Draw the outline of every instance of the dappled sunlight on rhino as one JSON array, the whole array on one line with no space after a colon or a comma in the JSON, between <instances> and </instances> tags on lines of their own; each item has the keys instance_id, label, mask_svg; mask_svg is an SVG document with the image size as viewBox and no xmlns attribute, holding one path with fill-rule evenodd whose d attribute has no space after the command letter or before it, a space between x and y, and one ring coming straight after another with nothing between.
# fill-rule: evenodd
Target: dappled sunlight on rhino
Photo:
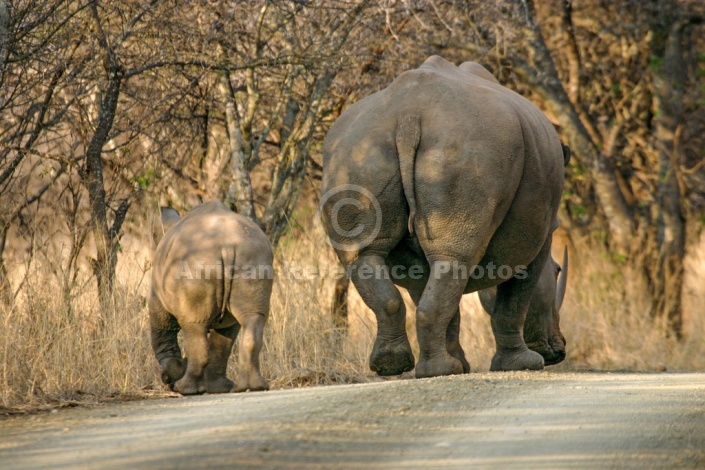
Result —
<instances>
[{"instance_id":1,"label":"dappled sunlight on rhino","mask_svg":"<svg viewBox=\"0 0 705 470\"><path fill-rule=\"evenodd\" d=\"M273 255L268 239L259 227L248 219L229 210L219 202L214 201L196 207L181 219L173 208L162 209L162 224L155 228L155 241L159 241L154 257L149 307L152 347L162 369L161 380L177 392L187 395L194 394L267 389L268 385L261 375L259 361L263 331L269 310L273 279L272 265ZM226 377L226 368L234 342L240 330L239 375L235 383ZM184 345L187 358L182 358L176 335L181 328L184 335Z\"/></svg>"},{"instance_id":2,"label":"dappled sunlight on rhino","mask_svg":"<svg viewBox=\"0 0 705 470\"><path fill-rule=\"evenodd\" d=\"M380 375L397 375L415 367L405 328L405 307L396 285L407 288L417 308L416 323L419 349L416 377L462 373L471 370L459 341L460 315L458 305L463 294L495 287L489 305L497 350L490 367L494 370L542 369L545 363L554 364L565 358L565 342L558 325L558 313L566 279L557 284L558 268L550 256L552 233L558 226L557 215L569 153L542 112L526 99L499 84L480 64L467 62L458 67L434 55L420 67L400 74L390 86L350 106L331 128L324 142L324 168L321 210L329 238L363 300L376 315L378 331L369 366Z\"/></svg>"}]
</instances>

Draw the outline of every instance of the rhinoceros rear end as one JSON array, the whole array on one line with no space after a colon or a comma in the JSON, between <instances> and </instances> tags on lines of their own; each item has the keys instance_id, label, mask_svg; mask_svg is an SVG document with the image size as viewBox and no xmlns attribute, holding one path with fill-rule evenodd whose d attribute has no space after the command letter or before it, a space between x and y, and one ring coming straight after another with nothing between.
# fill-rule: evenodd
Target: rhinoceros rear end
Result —
<instances>
[{"instance_id":1,"label":"rhinoceros rear end","mask_svg":"<svg viewBox=\"0 0 705 470\"><path fill-rule=\"evenodd\" d=\"M217 393L266 389L268 385L261 375L259 363L263 331L268 316L273 279L271 246L266 236L255 223L229 210L219 202L214 201L196 207L184 217L174 221L174 210L165 211L164 223L169 225L157 247L153 261L152 282L149 305L152 345L157 359L162 369L162 381L181 394ZM235 383L226 377L227 364L235 340L240 330L239 375ZM177 332L183 330L186 359L183 358L177 342Z\"/></svg>"},{"instance_id":2,"label":"rhinoceros rear end","mask_svg":"<svg viewBox=\"0 0 705 470\"><path fill-rule=\"evenodd\" d=\"M370 368L381 375L397 375L414 367L414 358L407 338L404 303L395 284L407 289L417 306L416 321L419 349L416 377L424 377L468 372L470 368L459 342L459 301L463 294L495 287L497 293L491 316L497 351L490 367L494 370L542 369L545 363L541 353L527 347L526 337L535 350L554 338L559 352L547 360L559 361L562 338L557 329L554 302L540 302L532 297L545 266L550 267L549 290L556 291L556 273L549 256L552 232L557 226L557 215L569 152L560 142L552 124L534 104L503 86L480 64L469 62L457 66L434 55L418 68L401 73L389 86L351 105L342 113L325 137L321 212L328 235L358 292L377 318L378 333L370 358ZM531 335L524 336L527 313L532 312L529 323L539 325Z\"/></svg>"}]
</instances>

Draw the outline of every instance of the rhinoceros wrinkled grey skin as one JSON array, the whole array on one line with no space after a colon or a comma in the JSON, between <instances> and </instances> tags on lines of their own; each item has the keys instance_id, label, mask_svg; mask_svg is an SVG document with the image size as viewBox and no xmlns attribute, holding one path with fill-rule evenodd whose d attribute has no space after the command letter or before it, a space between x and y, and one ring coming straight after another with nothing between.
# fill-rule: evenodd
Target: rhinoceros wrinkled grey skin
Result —
<instances>
[{"instance_id":1,"label":"rhinoceros wrinkled grey skin","mask_svg":"<svg viewBox=\"0 0 705 470\"><path fill-rule=\"evenodd\" d=\"M462 373L470 370L459 342L459 302L463 294L496 286L496 299L491 317L496 346L491 370L543 369L544 357L528 348L522 336L529 304L549 257L552 232L558 227L557 214L569 151L563 147L551 123L532 103L501 85L483 66L469 61L458 66L432 55L419 68L402 73L388 87L350 106L332 126L324 141L323 195L320 210L330 240L365 303L376 313L378 331L369 366L380 375L396 375L414 368L414 360L405 329L405 306L395 284L407 288L417 305L417 333L420 350L415 376L422 377ZM489 274L492 267L503 267L503 277ZM473 276L475 266L485 267L485 275ZM544 331L544 337L557 336L551 331ZM422 273L411 277L411 267Z\"/></svg>"},{"instance_id":2,"label":"rhinoceros wrinkled grey skin","mask_svg":"<svg viewBox=\"0 0 705 470\"><path fill-rule=\"evenodd\" d=\"M550 255L545 264L530 301L524 328L524 339L530 349L540 354L544 359L545 365L554 365L564 361L566 354L566 341L560 330L560 311L565 294L568 274L568 253L565 246L562 265L558 265ZM491 315L494 311L496 296L496 287L479 291L480 302L487 313Z\"/></svg>"},{"instance_id":3,"label":"rhinoceros wrinkled grey skin","mask_svg":"<svg viewBox=\"0 0 705 470\"><path fill-rule=\"evenodd\" d=\"M148 303L152 346L162 370L162 381L181 394L219 393L264 390L269 386L260 373L259 359L272 288L272 249L267 237L257 225L248 219L231 211L217 200L196 207L181 219L172 208L162 209L161 223L153 231L157 245L153 261L151 292ZM234 383L226 377L227 364L235 340L240 330L239 375ZM178 330L183 330L183 340L186 358L182 356L177 340Z\"/></svg>"}]
</instances>

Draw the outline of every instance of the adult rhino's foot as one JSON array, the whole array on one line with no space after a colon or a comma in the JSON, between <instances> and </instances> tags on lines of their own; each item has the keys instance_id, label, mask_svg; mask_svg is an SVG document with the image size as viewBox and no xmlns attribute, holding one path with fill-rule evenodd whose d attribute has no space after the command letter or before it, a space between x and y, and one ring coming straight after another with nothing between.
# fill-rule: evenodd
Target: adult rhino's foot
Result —
<instances>
[{"instance_id":1,"label":"adult rhino's foot","mask_svg":"<svg viewBox=\"0 0 705 470\"><path fill-rule=\"evenodd\" d=\"M235 386L234 382L225 377L221 377L214 379L210 380L206 380L205 388L207 393L211 394L220 393L228 393L233 390Z\"/></svg>"},{"instance_id":2,"label":"adult rhino's foot","mask_svg":"<svg viewBox=\"0 0 705 470\"><path fill-rule=\"evenodd\" d=\"M525 348L517 351L498 351L493 358L490 369L492 371L507 371L530 370L542 370L544 367L544 359L540 354Z\"/></svg>"},{"instance_id":3,"label":"adult rhino's foot","mask_svg":"<svg viewBox=\"0 0 705 470\"><path fill-rule=\"evenodd\" d=\"M464 352L459 345L456 347L450 347L449 345L448 351L451 356L460 361L462 368L462 373L467 373L471 372L471 368L469 362L466 360Z\"/></svg>"},{"instance_id":4,"label":"adult rhino's foot","mask_svg":"<svg viewBox=\"0 0 705 470\"><path fill-rule=\"evenodd\" d=\"M562 344L556 345L549 344L547 340L542 340L531 343L527 343L527 347L531 350L539 354L543 357L545 366L555 365L563 361L566 356L565 347L565 343L563 340Z\"/></svg>"},{"instance_id":5,"label":"adult rhino's foot","mask_svg":"<svg viewBox=\"0 0 705 470\"><path fill-rule=\"evenodd\" d=\"M394 342L386 342L377 338L370 357L370 369L381 376L388 376L399 375L414 368L414 357L408 340L405 336L402 341Z\"/></svg>"},{"instance_id":6,"label":"adult rhino's foot","mask_svg":"<svg viewBox=\"0 0 705 470\"><path fill-rule=\"evenodd\" d=\"M206 392L206 388L204 382L202 378L196 378L187 374L183 377L174 384L173 390L183 395L193 395L202 394Z\"/></svg>"},{"instance_id":7,"label":"adult rhino's foot","mask_svg":"<svg viewBox=\"0 0 705 470\"><path fill-rule=\"evenodd\" d=\"M463 364L457 359L446 353L446 354L434 356L429 358L420 358L415 371L416 378L422 378L449 375L462 374L464 370Z\"/></svg>"},{"instance_id":8,"label":"adult rhino's foot","mask_svg":"<svg viewBox=\"0 0 705 470\"><path fill-rule=\"evenodd\" d=\"M253 374L242 375L236 379L235 385L232 391L237 393L241 392L250 391L263 391L269 389L269 385L267 381L262 378L259 374Z\"/></svg>"}]
</instances>

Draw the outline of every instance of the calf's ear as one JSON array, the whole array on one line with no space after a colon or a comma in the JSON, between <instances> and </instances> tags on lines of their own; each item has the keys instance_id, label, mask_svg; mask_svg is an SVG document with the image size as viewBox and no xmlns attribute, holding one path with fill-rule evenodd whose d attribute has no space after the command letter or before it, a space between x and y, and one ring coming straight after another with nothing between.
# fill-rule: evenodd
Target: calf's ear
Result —
<instances>
[{"instance_id":1,"label":"calf's ear","mask_svg":"<svg viewBox=\"0 0 705 470\"><path fill-rule=\"evenodd\" d=\"M180 220L180 213L175 209L171 207L160 207L160 217L154 221L152 228L152 235L154 243L154 247L158 246L159 243L168 230Z\"/></svg>"}]
</instances>

